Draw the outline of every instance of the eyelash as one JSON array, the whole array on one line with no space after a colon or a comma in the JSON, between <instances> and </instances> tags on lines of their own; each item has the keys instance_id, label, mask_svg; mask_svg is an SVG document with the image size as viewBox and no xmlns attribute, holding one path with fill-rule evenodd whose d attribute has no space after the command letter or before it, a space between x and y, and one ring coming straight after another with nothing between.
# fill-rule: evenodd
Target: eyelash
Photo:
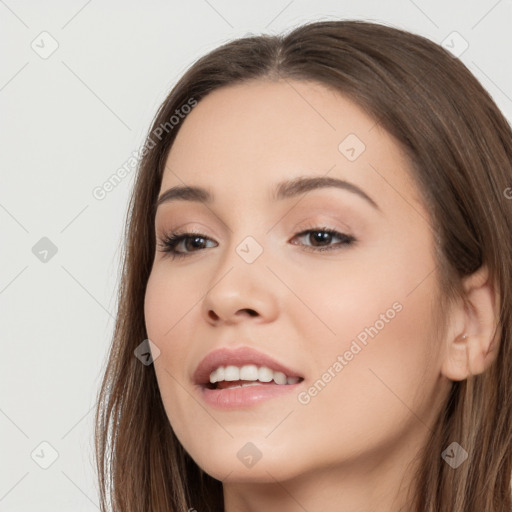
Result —
<instances>
[{"instance_id":1,"label":"eyelash","mask_svg":"<svg viewBox=\"0 0 512 512\"><path fill-rule=\"evenodd\" d=\"M212 240L200 233L196 232L177 233L175 232L164 236L158 242L161 252L170 255L173 259L186 257L198 251L191 251L187 253L182 253L175 250L178 244L189 239L198 238L206 240ZM308 252L322 252L342 249L342 246L349 246L358 241L351 235L347 235L326 227L321 228L317 227L312 227L298 233L292 238L301 237L313 233L325 233L343 240L336 246L319 247L309 246L304 246Z\"/></svg>"}]
</instances>

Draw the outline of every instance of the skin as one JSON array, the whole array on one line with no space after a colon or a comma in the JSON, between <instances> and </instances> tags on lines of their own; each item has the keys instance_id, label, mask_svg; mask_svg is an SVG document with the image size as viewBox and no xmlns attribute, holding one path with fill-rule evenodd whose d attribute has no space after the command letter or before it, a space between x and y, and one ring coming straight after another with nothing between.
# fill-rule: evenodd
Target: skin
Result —
<instances>
[{"instance_id":1,"label":"skin","mask_svg":"<svg viewBox=\"0 0 512 512\"><path fill-rule=\"evenodd\" d=\"M355 512L408 510L406 493L415 467L412 459L425 442L452 382L484 370L492 358L488 353L494 307L485 271L466 281L465 290L478 306L472 317L457 303L449 314L446 331L440 339L436 329L439 288L430 215L409 173L409 163L395 140L350 100L314 82L259 80L218 89L202 100L184 120L167 160L160 193L175 185L200 185L214 193L212 204L180 200L160 205L155 218L157 240L174 230L199 232L210 240L202 250L182 243L177 250L194 251L177 260L157 249L145 296L145 314L148 336L161 351L154 364L165 410L178 439L197 464L214 478L223 481L226 511L320 511ZM251 346L298 370L305 378L298 391L306 391L350 348L353 340L397 303L402 307L350 361L305 405L293 392L238 411L218 411L200 401L191 376L202 358L215 348ZM270 195L275 183L303 175L339 177L358 186L378 204L379 210L357 194L336 188L316 189L302 196L276 201ZM321 243L312 235L295 236L305 230L326 227L356 237L354 245L340 245L336 236ZM356 134L367 148L352 162L337 148L348 134ZM250 235L264 251L251 265L241 258L235 248ZM248 469L236 455L248 441L257 446L262 458ZM312 252L315 245L337 247L332 251Z\"/></svg>"}]
</instances>

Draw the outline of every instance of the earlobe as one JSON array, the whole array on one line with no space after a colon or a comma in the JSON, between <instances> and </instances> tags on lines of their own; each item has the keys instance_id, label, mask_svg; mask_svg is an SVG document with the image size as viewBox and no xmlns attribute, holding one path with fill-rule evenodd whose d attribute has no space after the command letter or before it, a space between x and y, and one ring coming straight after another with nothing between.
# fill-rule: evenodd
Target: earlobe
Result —
<instances>
[{"instance_id":1,"label":"earlobe","mask_svg":"<svg viewBox=\"0 0 512 512\"><path fill-rule=\"evenodd\" d=\"M448 346L442 368L442 374L451 380L456 381L461 381L466 379L469 375L469 366L468 347L467 336L465 333L464 335L458 336L453 340L447 340Z\"/></svg>"},{"instance_id":2,"label":"earlobe","mask_svg":"<svg viewBox=\"0 0 512 512\"><path fill-rule=\"evenodd\" d=\"M450 379L458 381L466 379L471 375L477 375L483 373L495 360L498 350L497 338L498 334L498 313L499 301L493 285L490 281L487 269L484 265L476 272L465 279L463 284L464 296L454 314L459 318L459 325L458 332L451 332L446 340L447 348L442 367L442 373Z\"/></svg>"}]
</instances>

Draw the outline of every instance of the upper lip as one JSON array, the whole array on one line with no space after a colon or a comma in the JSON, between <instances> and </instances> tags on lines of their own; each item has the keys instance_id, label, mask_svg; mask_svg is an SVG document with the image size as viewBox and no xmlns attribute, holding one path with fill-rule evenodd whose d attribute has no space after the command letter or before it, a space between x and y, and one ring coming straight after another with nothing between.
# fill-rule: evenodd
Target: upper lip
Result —
<instances>
[{"instance_id":1,"label":"upper lip","mask_svg":"<svg viewBox=\"0 0 512 512\"><path fill-rule=\"evenodd\" d=\"M274 371L279 371L283 373L288 377L302 377L299 373L279 362L270 356L249 347L241 347L234 349L222 348L212 351L203 358L197 367L193 375L193 380L195 384L207 385L210 381L210 373L220 366L226 366L231 365L240 367L245 365L252 364L259 366L264 366Z\"/></svg>"}]
</instances>

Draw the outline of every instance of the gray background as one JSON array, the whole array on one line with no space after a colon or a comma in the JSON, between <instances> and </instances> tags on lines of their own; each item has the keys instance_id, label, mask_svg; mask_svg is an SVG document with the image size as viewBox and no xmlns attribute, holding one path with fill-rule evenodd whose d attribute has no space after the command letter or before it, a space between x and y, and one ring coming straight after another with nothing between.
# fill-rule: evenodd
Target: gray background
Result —
<instances>
[{"instance_id":1,"label":"gray background","mask_svg":"<svg viewBox=\"0 0 512 512\"><path fill-rule=\"evenodd\" d=\"M1 146L0 229L0 327L2 340L0 414L1 441L0 509L4 511L97 511L98 495L93 459L93 427L94 404L114 324L122 231L135 170L132 165L123 181L99 200L93 193L139 149L156 109L177 79L194 60L221 43L249 32L278 32L305 21L335 17L380 21L415 32L452 47L452 51L467 65L493 97L508 119L512 119L511 21L512 0L448 1L273 1L195 0L188 2L71 1L25 2L10 0L0 2L0 37L3 50L0 71Z\"/></svg>"}]
</instances>

